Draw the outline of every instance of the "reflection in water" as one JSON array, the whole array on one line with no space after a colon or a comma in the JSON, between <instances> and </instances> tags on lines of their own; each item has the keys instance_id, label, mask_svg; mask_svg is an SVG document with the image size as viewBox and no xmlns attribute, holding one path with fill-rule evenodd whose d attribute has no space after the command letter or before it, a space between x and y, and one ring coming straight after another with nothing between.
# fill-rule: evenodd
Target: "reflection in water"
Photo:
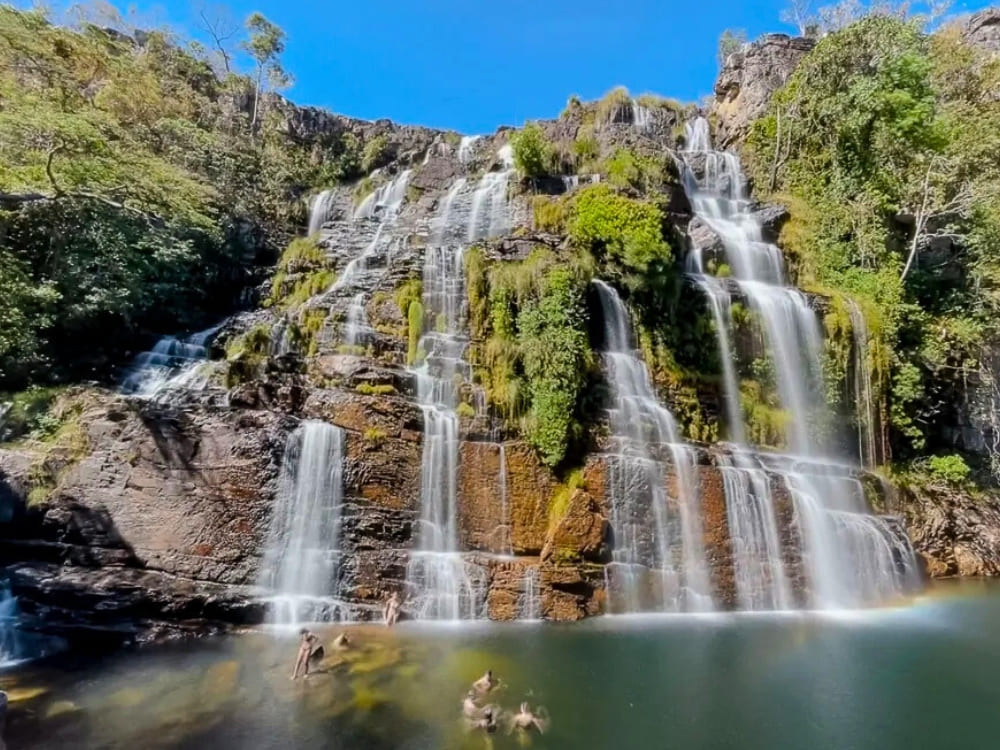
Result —
<instances>
[{"instance_id":1,"label":"reflection in water","mask_svg":"<svg viewBox=\"0 0 1000 750\"><path fill-rule=\"evenodd\" d=\"M485 748L485 735L468 732L461 718L461 702L472 681L491 668L502 682L488 700L514 713L522 701L546 707L552 723L545 736L498 733L487 738L496 750L529 744L538 748L846 748L885 750L939 747L994 748L1000 721L992 707L1000 698L1000 631L1000 587L969 591L953 588L947 597L926 597L911 608L853 613L848 617L793 613L778 615L710 615L602 618L571 627L471 624L460 627L407 623L391 631L372 627L349 628L354 647L342 652L329 647L319 674L292 683L288 678L297 645L295 637L260 633L171 645L115 655L99 662L29 665L0 675L12 701L7 740L12 747L78 748L83 747L176 748L413 748ZM328 646L340 629L320 633Z\"/></svg>"}]
</instances>

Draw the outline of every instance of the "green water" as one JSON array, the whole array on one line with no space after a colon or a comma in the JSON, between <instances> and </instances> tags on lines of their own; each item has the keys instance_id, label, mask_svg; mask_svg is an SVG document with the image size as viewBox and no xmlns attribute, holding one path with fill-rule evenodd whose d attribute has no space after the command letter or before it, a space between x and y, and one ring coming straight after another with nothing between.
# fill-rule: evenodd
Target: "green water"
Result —
<instances>
[{"instance_id":1,"label":"green water","mask_svg":"<svg viewBox=\"0 0 1000 750\"><path fill-rule=\"evenodd\" d=\"M436 750L443 748L756 748L894 750L1000 747L1000 586L968 585L943 588L902 609L837 615L606 618L576 625L482 625L451 627L358 628L350 631L360 648L325 661L325 672L295 683L288 679L296 647L294 636L254 633L139 650L88 662L64 658L46 665L31 665L0 675L0 683L13 697L6 735L9 748L322 748ZM491 666L504 682L490 700L510 710L522 700L546 707L553 723L543 737L469 734L460 720L460 701L470 682ZM322 631L328 642L337 631Z\"/></svg>"}]
</instances>

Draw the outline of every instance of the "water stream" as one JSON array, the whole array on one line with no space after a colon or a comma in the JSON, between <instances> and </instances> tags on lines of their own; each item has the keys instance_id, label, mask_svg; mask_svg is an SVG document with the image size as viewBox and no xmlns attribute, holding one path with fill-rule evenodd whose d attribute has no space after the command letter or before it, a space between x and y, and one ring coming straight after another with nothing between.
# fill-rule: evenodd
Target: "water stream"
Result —
<instances>
[{"instance_id":1,"label":"water stream","mask_svg":"<svg viewBox=\"0 0 1000 750\"><path fill-rule=\"evenodd\" d=\"M771 359L776 388L786 417L785 442L791 455L767 462L767 472L779 478L791 500L806 582L806 607L837 608L870 605L901 594L919 579L913 550L898 526L870 514L855 469L831 455L831 449L812 427L826 418L821 369L823 344L816 313L803 293L787 284L781 250L763 238L763 229L745 192L745 178L734 153L712 151L707 122L701 118L688 125L683 182L696 216L719 237L732 277L728 284L708 273L709 265L698 247L688 259L689 273L708 298L716 327L730 437L738 448L734 456L722 462L740 605L751 610L791 607L783 561L784 550L775 525L775 496L759 456L745 442L731 336L730 295L734 289L756 314ZM854 330L866 339L860 320ZM856 356L866 353L858 342ZM855 377L864 390L865 377Z\"/></svg>"},{"instance_id":2,"label":"water stream","mask_svg":"<svg viewBox=\"0 0 1000 750\"><path fill-rule=\"evenodd\" d=\"M595 280L603 315L605 368L614 393L610 417L615 449L608 480L614 533L613 562L607 566L609 609L614 612L670 611L711 611L714 607L702 534L693 449L681 439L675 418L656 397L647 368L635 351L628 312L616 291L604 282ZM668 517L667 486L667 467L662 453L668 451L675 480L679 526Z\"/></svg>"},{"instance_id":3,"label":"water stream","mask_svg":"<svg viewBox=\"0 0 1000 750\"><path fill-rule=\"evenodd\" d=\"M279 490L273 509L261 572L260 585L272 592L269 619L275 624L290 625L307 622L351 619L350 608L339 599L339 546L343 500L343 467L345 435L340 428L321 421L304 421L289 437L286 444Z\"/></svg>"}]
</instances>

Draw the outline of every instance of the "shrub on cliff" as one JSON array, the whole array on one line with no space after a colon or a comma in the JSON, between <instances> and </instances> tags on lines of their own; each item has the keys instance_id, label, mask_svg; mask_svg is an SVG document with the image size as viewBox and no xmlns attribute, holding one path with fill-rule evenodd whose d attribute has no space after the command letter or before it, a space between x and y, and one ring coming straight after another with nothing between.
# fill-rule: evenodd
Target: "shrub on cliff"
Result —
<instances>
[{"instance_id":1,"label":"shrub on cliff","mask_svg":"<svg viewBox=\"0 0 1000 750\"><path fill-rule=\"evenodd\" d=\"M515 166L521 175L530 178L536 178L544 176L548 173L550 161L552 157L552 147L540 126L535 123L530 123L511 135L510 142Z\"/></svg>"}]
</instances>

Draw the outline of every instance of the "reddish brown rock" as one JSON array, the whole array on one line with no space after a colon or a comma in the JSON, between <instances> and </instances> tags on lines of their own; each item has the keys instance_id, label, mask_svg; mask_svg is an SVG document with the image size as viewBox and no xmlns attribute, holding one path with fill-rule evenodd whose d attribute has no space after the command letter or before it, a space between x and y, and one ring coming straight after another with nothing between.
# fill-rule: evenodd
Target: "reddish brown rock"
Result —
<instances>
[{"instance_id":1,"label":"reddish brown rock","mask_svg":"<svg viewBox=\"0 0 1000 750\"><path fill-rule=\"evenodd\" d=\"M600 513L600 507L590 494L582 490L574 490L570 496L565 512L551 526L542 555L542 560L562 562L578 562L582 561L605 562L610 559L609 536L610 526L607 519Z\"/></svg>"}]
</instances>

